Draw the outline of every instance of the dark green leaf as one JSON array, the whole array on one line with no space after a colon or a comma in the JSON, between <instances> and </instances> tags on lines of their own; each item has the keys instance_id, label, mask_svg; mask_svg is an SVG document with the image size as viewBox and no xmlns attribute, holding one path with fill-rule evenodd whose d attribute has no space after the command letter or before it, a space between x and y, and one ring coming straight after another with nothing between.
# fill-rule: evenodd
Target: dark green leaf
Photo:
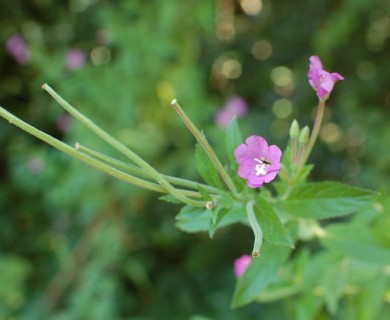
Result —
<instances>
[{"instance_id":1,"label":"dark green leaf","mask_svg":"<svg viewBox=\"0 0 390 320\"><path fill-rule=\"evenodd\" d=\"M287 200L277 204L278 209L282 209L286 213L297 216L320 219L348 215L368 205L374 198L377 195L371 191L336 182L318 182L316 183L306 183L294 188Z\"/></svg>"},{"instance_id":2,"label":"dark green leaf","mask_svg":"<svg viewBox=\"0 0 390 320\"><path fill-rule=\"evenodd\" d=\"M198 172L206 183L212 186L222 189L224 188L218 172L203 147L198 143L196 146L195 151L196 167Z\"/></svg>"},{"instance_id":3,"label":"dark green leaf","mask_svg":"<svg viewBox=\"0 0 390 320\"><path fill-rule=\"evenodd\" d=\"M242 276L238 280L232 302L232 307L235 308L246 305L253 301L277 276L278 271L288 257L291 250L291 248L284 246L275 246L269 243L265 243L262 248L260 257L252 260L248 268Z\"/></svg>"},{"instance_id":4,"label":"dark green leaf","mask_svg":"<svg viewBox=\"0 0 390 320\"><path fill-rule=\"evenodd\" d=\"M281 222L278 215L269 203L263 198L259 197L256 201L255 207L254 208L256 217L262 229L265 240L275 245L283 245L287 246L294 247L294 244L290 235L287 229Z\"/></svg>"}]
</instances>

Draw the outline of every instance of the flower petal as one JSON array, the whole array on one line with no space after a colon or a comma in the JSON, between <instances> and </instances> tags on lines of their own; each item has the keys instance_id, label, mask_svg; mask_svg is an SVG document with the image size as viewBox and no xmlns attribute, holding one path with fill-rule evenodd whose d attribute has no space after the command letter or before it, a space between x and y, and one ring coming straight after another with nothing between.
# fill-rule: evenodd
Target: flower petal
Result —
<instances>
[{"instance_id":1,"label":"flower petal","mask_svg":"<svg viewBox=\"0 0 390 320\"><path fill-rule=\"evenodd\" d=\"M253 160L247 159L245 160L239 164L238 173L238 175L242 178L247 179L250 174L254 172L255 172L255 165Z\"/></svg>"},{"instance_id":2,"label":"flower petal","mask_svg":"<svg viewBox=\"0 0 390 320\"><path fill-rule=\"evenodd\" d=\"M265 176L256 176L255 172L253 172L248 176L247 185L251 188L257 188L261 186L265 181Z\"/></svg>"},{"instance_id":3,"label":"flower petal","mask_svg":"<svg viewBox=\"0 0 390 320\"><path fill-rule=\"evenodd\" d=\"M275 179L276 176L279 170L273 170L275 171L271 171L267 173L268 174L264 176L264 182L267 183L268 183Z\"/></svg>"},{"instance_id":4,"label":"flower petal","mask_svg":"<svg viewBox=\"0 0 390 320\"><path fill-rule=\"evenodd\" d=\"M260 136L252 135L245 140L246 144L241 144L234 150L234 155L236 159L239 164L246 159L252 159L258 158L262 156L267 158L269 157L268 144L266 140Z\"/></svg>"},{"instance_id":5,"label":"flower petal","mask_svg":"<svg viewBox=\"0 0 390 320\"><path fill-rule=\"evenodd\" d=\"M271 145L269 148L269 159L271 162L272 163L279 163L281 159L282 153L281 149L277 146L275 145Z\"/></svg>"}]
</instances>

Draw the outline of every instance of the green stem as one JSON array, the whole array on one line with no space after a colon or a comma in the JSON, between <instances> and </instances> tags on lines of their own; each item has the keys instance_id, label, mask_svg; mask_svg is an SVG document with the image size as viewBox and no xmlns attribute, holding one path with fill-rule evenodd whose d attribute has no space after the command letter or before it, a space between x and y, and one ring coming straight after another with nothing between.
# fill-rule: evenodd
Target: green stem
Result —
<instances>
[{"instance_id":1,"label":"green stem","mask_svg":"<svg viewBox=\"0 0 390 320\"><path fill-rule=\"evenodd\" d=\"M190 205L199 206L198 202L191 199L186 196L179 190L172 186L162 175L139 156L98 126L76 109L60 96L47 84L43 84L42 88L46 91L67 111L74 117L81 122L93 132L116 149L142 168L160 185L176 198L185 203Z\"/></svg>"},{"instance_id":2,"label":"green stem","mask_svg":"<svg viewBox=\"0 0 390 320\"><path fill-rule=\"evenodd\" d=\"M294 138L292 138L292 142L291 157L291 163L294 165L296 162L297 150L297 140L294 136Z\"/></svg>"},{"instance_id":3,"label":"green stem","mask_svg":"<svg viewBox=\"0 0 390 320\"><path fill-rule=\"evenodd\" d=\"M307 146L305 150L305 152L300 163L301 168L305 165L307 160L310 155L318 136L319 132L322 122L325 104L325 100L320 99L318 107L315 121L313 129Z\"/></svg>"},{"instance_id":4,"label":"green stem","mask_svg":"<svg viewBox=\"0 0 390 320\"><path fill-rule=\"evenodd\" d=\"M138 167L122 161L120 161L111 157L91 149L81 145L78 142L75 147L77 149L112 166L136 176L150 178L150 176L142 169ZM194 189L198 189L198 186L200 186L204 189L209 192L214 196L218 196L218 189L207 185L185 179L175 177L166 175L161 175L169 182L180 186ZM201 197L200 193L194 192L194 195L197 194L197 197Z\"/></svg>"},{"instance_id":5,"label":"green stem","mask_svg":"<svg viewBox=\"0 0 390 320\"><path fill-rule=\"evenodd\" d=\"M190 119L185 113L178 103L175 98L171 103L172 106L181 118L196 139L202 146L213 163L215 167L219 173L222 179L231 192L236 196L238 192L232 180L226 171L206 139L203 135L197 128Z\"/></svg>"}]
</instances>

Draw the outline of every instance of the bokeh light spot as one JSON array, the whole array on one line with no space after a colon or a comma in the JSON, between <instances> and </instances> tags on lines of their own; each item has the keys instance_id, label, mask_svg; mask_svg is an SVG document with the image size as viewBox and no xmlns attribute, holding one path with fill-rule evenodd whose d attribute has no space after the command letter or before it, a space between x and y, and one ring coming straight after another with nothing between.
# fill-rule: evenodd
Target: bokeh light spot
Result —
<instances>
[{"instance_id":1,"label":"bokeh light spot","mask_svg":"<svg viewBox=\"0 0 390 320\"><path fill-rule=\"evenodd\" d=\"M99 65L107 63L111 60L111 52L107 47L103 46L99 46L92 49L91 54L91 60L94 65Z\"/></svg>"},{"instance_id":2,"label":"bokeh light spot","mask_svg":"<svg viewBox=\"0 0 390 320\"><path fill-rule=\"evenodd\" d=\"M359 78L364 81L368 81L373 79L376 75L376 68L375 64L369 61L363 61L358 64L356 68L356 73Z\"/></svg>"},{"instance_id":3,"label":"bokeh light spot","mask_svg":"<svg viewBox=\"0 0 390 320\"><path fill-rule=\"evenodd\" d=\"M263 7L262 5L262 1L260 0L240 0L240 3L241 7L245 14L252 16L258 15L261 11Z\"/></svg>"},{"instance_id":4,"label":"bokeh light spot","mask_svg":"<svg viewBox=\"0 0 390 320\"><path fill-rule=\"evenodd\" d=\"M271 78L275 85L283 87L287 86L291 86L293 83L293 75L292 71L288 68L283 66L281 66L274 68L271 72Z\"/></svg>"},{"instance_id":5,"label":"bokeh light spot","mask_svg":"<svg viewBox=\"0 0 390 320\"><path fill-rule=\"evenodd\" d=\"M342 131L340 127L336 124L331 122L326 124L322 127L322 128L320 132L320 136L323 141L330 144L338 142L341 139L342 135Z\"/></svg>"},{"instance_id":6,"label":"bokeh light spot","mask_svg":"<svg viewBox=\"0 0 390 320\"><path fill-rule=\"evenodd\" d=\"M284 99L279 99L274 102L272 106L272 111L275 115L277 118L284 119L291 115L291 114L293 110L293 106L291 101L283 98Z\"/></svg>"},{"instance_id":7,"label":"bokeh light spot","mask_svg":"<svg viewBox=\"0 0 390 320\"><path fill-rule=\"evenodd\" d=\"M272 54L272 44L267 40L258 40L253 44L251 52L254 57L259 60L265 60L269 58Z\"/></svg>"},{"instance_id":8,"label":"bokeh light spot","mask_svg":"<svg viewBox=\"0 0 390 320\"><path fill-rule=\"evenodd\" d=\"M222 75L229 79L234 79L238 78L241 74L242 72L242 68L241 63L234 59L227 59L222 63L221 70Z\"/></svg>"}]
</instances>

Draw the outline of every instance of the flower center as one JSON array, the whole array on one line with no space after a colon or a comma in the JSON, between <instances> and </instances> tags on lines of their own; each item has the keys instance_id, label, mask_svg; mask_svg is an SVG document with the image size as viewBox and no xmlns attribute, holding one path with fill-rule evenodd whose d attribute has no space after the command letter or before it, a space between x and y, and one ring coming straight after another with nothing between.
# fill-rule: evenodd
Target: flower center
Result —
<instances>
[{"instance_id":1,"label":"flower center","mask_svg":"<svg viewBox=\"0 0 390 320\"><path fill-rule=\"evenodd\" d=\"M255 164L256 176L260 176L261 175L263 176L267 174L266 168L271 166L271 162L270 162L263 157L260 158L256 158L253 160L257 162L256 166Z\"/></svg>"}]
</instances>

